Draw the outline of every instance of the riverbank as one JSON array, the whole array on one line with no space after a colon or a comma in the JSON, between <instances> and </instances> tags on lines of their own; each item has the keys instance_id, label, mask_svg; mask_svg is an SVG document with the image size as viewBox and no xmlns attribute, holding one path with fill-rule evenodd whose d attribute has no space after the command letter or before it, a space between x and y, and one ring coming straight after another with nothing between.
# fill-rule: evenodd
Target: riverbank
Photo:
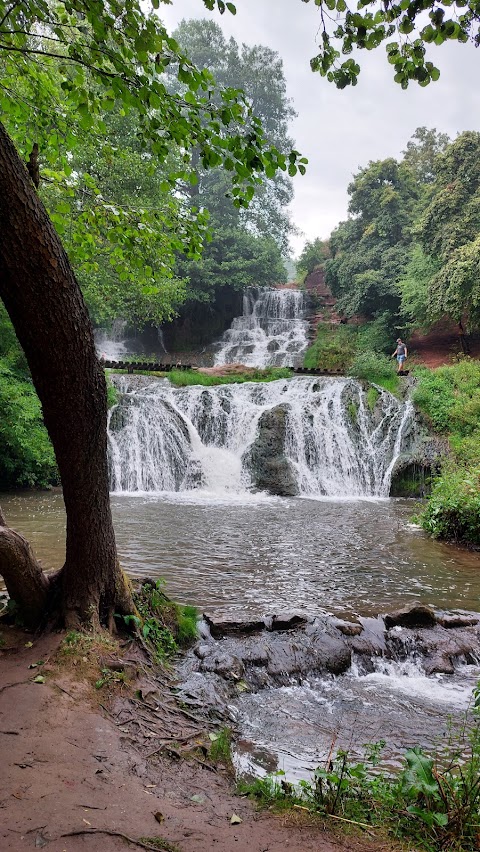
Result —
<instances>
[{"instance_id":1,"label":"riverbank","mask_svg":"<svg viewBox=\"0 0 480 852\"><path fill-rule=\"evenodd\" d=\"M35 638L10 627L2 627L3 644L0 650L0 736L2 744L2 789L0 815L0 848L13 852L48 846L49 852L107 852L132 848L163 849L178 852L283 852L286 848L292 852L387 852L396 848L385 839L364 835L335 836L319 818L297 813L280 816L257 812L249 800L235 795L230 775L222 765L210 763L201 748L192 758L181 756L181 732L201 741L199 721L175 703L168 680L158 680L137 649L129 644L121 646L101 636L87 655L64 652L72 643L64 632ZM204 733L210 725L205 719Z\"/></svg>"}]
</instances>

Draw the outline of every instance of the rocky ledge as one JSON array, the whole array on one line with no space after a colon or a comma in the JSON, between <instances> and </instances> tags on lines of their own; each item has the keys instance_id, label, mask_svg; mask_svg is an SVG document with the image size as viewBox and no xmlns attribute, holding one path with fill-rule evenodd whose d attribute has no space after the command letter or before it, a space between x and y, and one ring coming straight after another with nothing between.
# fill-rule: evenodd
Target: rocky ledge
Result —
<instances>
[{"instance_id":1,"label":"rocky ledge","mask_svg":"<svg viewBox=\"0 0 480 852\"><path fill-rule=\"evenodd\" d=\"M206 614L202 623L202 637L183 663L180 675L183 682L181 693L183 698L201 700L204 705L225 705L241 691L257 691L267 687L299 683L310 677L341 674L350 668L353 657L365 673L374 670L375 658L403 661L413 657L427 675L439 673L452 674L457 664L480 661L480 614L461 611L449 612L437 611L423 604L412 604L401 609L372 618L360 618L348 621L325 615L310 617L300 612L288 612L259 618L233 613L220 616Z\"/></svg>"}]
</instances>

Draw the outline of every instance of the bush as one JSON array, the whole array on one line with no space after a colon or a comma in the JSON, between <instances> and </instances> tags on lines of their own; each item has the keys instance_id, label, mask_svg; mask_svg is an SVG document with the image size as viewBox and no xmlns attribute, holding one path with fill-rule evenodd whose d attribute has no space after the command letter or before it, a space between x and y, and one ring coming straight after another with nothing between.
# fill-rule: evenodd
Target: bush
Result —
<instances>
[{"instance_id":1,"label":"bush","mask_svg":"<svg viewBox=\"0 0 480 852\"><path fill-rule=\"evenodd\" d=\"M366 350L357 354L350 365L349 374L361 380L380 385L393 393L397 391L399 382L394 364L392 360L383 355L371 350Z\"/></svg>"},{"instance_id":2,"label":"bush","mask_svg":"<svg viewBox=\"0 0 480 852\"><path fill-rule=\"evenodd\" d=\"M455 457L444 469L434 485L427 507L421 519L422 527L436 538L479 545L480 541L480 363L466 357L454 364L431 371L425 369L417 370L418 385L413 398L415 403L427 417L436 431L447 435Z\"/></svg>"},{"instance_id":3,"label":"bush","mask_svg":"<svg viewBox=\"0 0 480 852\"><path fill-rule=\"evenodd\" d=\"M0 485L5 488L26 487L44 487L58 483L59 479L53 449L43 423L41 406L31 381L24 375L10 366L6 359L0 357L0 445L2 449L0 456Z\"/></svg>"},{"instance_id":4,"label":"bush","mask_svg":"<svg viewBox=\"0 0 480 852\"><path fill-rule=\"evenodd\" d=\"M421 519L422 527L436 538L463 543L469 543L480 546L480 464L470 467L456 467L449 465L442 473L435 483L426 509Z\"/></svg>"}]
</instances>

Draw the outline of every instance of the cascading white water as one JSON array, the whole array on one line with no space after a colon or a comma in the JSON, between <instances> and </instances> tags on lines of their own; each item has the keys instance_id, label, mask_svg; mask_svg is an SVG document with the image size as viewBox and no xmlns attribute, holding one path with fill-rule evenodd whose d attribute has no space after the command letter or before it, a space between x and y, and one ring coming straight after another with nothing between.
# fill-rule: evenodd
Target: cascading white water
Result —
<instances>
[{"instance_id":1,"label":"cascading white water","mask_svg":"<svg viewBox=\"0 0 480 852\"><path fill-rule=\"evenodd\" d=\"M273 492L317 496L388 496L391 472L412 418L411 403L400 404L390 393L381 392L373 413L368 407L363 389L356 380L344 378L296 378L261 384L255 383L209 387L196 386L174 389L167 380L152 380L142 377L113 376L120 397L119 403L110 411L108 436L112 491L121 492L179 491L200 488L219 493L236 493L257 487L259 455L270 463L273 455L287 470L295 489L285 492L274 483ZM275 451L271 447L272 425L262 417L269 411L276 437Z\"/></svg>"},{"instance_id":2,"label":"cascading white water","mask_svg":"<svg viewBox=\"0 0 480 852\"><path fill-rule=\"evenodd\" d=\"M253 288L245 291L243 299L243 315L234 319L231 328L226 331L220 340L214 363L220 365L231 363L241 363L247 366L261 367L274 366L296 366L308 345L308 323L305 318L306 308L304 295L301 291L292 289L267 289L257 290Z\"/></svg>"}]
</instances>

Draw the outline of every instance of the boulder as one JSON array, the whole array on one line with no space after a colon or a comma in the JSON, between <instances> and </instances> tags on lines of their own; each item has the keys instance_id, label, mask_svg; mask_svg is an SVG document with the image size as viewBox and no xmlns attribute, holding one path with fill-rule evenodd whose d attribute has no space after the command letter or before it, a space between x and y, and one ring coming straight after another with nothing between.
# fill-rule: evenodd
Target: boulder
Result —
<instances>
[{"instance_id":1,"label":"boulder","mask_svg":"<svg viewBox=\"0 0 480 852\"><path fill-rule=\"evenodd\" d=\"M290 462L285 455L286 420L288 407L284 405L279 405L264 412L259 419L257 433L255 440L245 455L243 460L250 472L252 482L256 488L281 496L296 496L299 492L294 470Z\"/></svg>"},{"instance_id":2,"label":"boulder","mask_svg":"<svg viewBox=\"0 0 480 852\"><path fill-rule=\"evenodd\" d=\"M364 629L362 625L358 622L353 622L347 621L340 619L334 619L332 623L336 629L340 631L343 635L351 637L358 636L362 633Z\"/></svg>"},{"instance_id":3,"label":"boulder","mask_svg":"<svg viewBox=\"0 0 480 852\"><path fill-rule=\"evenodd\" d=\"M204 613L203 617L209 628L212 637L217 639L232 635L247 635L254 632L258 632L265 629L265 622L263 618L253 618L247 613L239 613L233 612L222 615L221 613L211 615Z\"/></svg>"},{"instance_id":4,"label":"boulder","mask_svg":"<svg viewBox=\"0 0 480 852\"><path fill-rule=\"evenodd\" d=\"M437 612L436 617L437 623L443 627L452 629L465 627L476 626L479 622L479 617L468 613L453 613Z\"/></svg>"},{"instance_id":5,"label":"boulder","mask_svg":"<svg viewBox=\"0 0 480 852\"><path fill-rule=\"evenodd\" d=\"M426 605L415 603L383 616L387 629L398 626L412 629L417 628L430 628L436 625L436 618L433 609Z\"/></svg>"}]
</instances>

